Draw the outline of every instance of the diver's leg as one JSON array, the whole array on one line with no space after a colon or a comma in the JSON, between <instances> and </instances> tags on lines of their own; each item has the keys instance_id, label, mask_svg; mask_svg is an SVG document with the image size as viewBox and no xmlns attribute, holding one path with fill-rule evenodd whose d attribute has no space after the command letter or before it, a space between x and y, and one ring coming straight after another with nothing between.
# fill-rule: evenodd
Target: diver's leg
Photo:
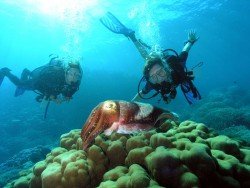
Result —
<instances>
[{"instance_id":1,"label":"diver's leg","mask_svg":"<svg viewBox=\"0 0 250 188\"><path fill-rule=\"evenodd\" d=\"M3 68L1 69L0 70L0 75L4 76L5 78L5 76L14 84L19 87L19 86L22 87L28 88L30 84L31 81L30 76L29 78L31 72L27 69L24 69L21 75L21 79L18 78L18 77L11 73L11 70L7 68Z\"/></svg>"},{"instance_id":2,"label":"diver's leg","mask_svg":"<svg viewBox=\"0 0 250 188\"><path fill-rule=\"evenodd\" d=\"M7 68L2 68L1 70L1 74L2 74L8 78L9 78L10 81L17 86L20 86L21 84L21 80L16 76L10 72L11 70Z\"/></svg>"},{"instance_id":3,"label":"diver's leg","mask_svg":"<svg viewBox=\"0 0 250 188\"><path fill-rule=\"evenodd\" d=\"M15 93L15 97L22 95L26 90L32 90L33 86L32 88L33 84L33 81L30 76L31 76L31 71L29 71L29 70L25 68L22 73L21 76L20 83L21 84L17 86Z\"/></svg>"},{"instance_id":4,"label":"diver's leg","mask_svg":"<svg viewBox=\"0 0 250 188\"><path fill-rule=\"evenodd\" d=\"M0 69L0 87L2 83L4 79L4 77L7 75L5 74L11 70L7 68L4 68Z\"/></svg>"},{"instance_id":5,"label":"diver's leg","mask_svg":"<svg viewBox=\"0 0 250 188\"><path fill-rule=\"evenodd\" d=\"M31 71L25 68L22 73L21 75L21 79L22 81L26 81L29 80L30 74L31 76Z\"/></svg>"},{"instance_id":6,"label":"diver's leg","mask_svg":"<svg viewBox=\"0 0 250 188\"><path fill-rule=\"evenodd\" d=\"M12 83L16 85L15 97L22 95L25 91L26 90L34 90L32 89L33 84L33 80L31 79L30 78L30 73L31 73L28 69L24 69L21 75L21 79L20 79L16 76L10 72L11 70L7 68L3 68L1 69L0 70L0 79L3 75L3 79L6 76ZM0 85L1 83L1 78L0 80Z\"/></svg>"},{"instance_id":7,"label":"diver's leg","mask_svg":"<svg viewBox=\"0 0 250 188\"><path fill-rule=\"evenodd\" d=\"M131 32L128 36L134 44L137 49L143 58L146 59L148 55L148 53L145 46L138 40L137 40L135 36L135 32L133 32L135 31Z\"/></svg>"}]
</instances>

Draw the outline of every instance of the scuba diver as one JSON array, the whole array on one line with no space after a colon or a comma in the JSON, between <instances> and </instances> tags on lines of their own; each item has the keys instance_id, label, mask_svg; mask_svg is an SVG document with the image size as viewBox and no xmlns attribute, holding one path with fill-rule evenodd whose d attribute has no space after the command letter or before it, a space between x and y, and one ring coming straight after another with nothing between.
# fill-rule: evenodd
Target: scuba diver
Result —
<instances>
[{"instance_id":1,"label":"scuba diver","mask_svg":"<svg viewBox=\"0 0 250 188\"><path fill-rule=\"evenodd\" d=\"M177 92L176 90L179 85L188 103L192 104L196 101L202 99L197 89L193 83L194 78L193 71L188 71L186 67L186 62L188 55L189 51L195 42L200 38L196 36L195 30L188 33L188 39L183 48L181 53L179 55L175 50L171 49L162 50L158 48L153 49L135 36L135 31L132 30L123 25L114 15L109 12L107 12L105 16L100 19L101 23L107 28L111 31L115 33L124 35L131 40L141 55L146 61L143 72L143 76L138 85L138 92L136 96L131 101L142 99L149 99L154 97L160 94L162 99L167 103L176 97ZM149 97L145 97L151 91L155 91L154 94ZM140 89L143 82L145 83L143 89ZM198 66L200 66L201 62Z\"/></svg>"},{"instance_id":2,"label":"scuba diver","mask_svg":"<svg viewBox=\"0 0 250 188\"><path fill-rule=\"evenodd\" d=\"M0 69L0 87L5 77L7 77L12 83L16 85L15 97L22 95L26 90L35 91L38 95L36 98L36 102L41 102L44 100L48 101L48 105L50 101L53 101L57 103L60 103L64 101L69 101L72 97L74 93L78 90L81 82L82 74L82 69L80 63L77 61L69 61L65 64L65 60L56 56L51 58L49 63L43 66L39 67L32 71L27 70L29 69L24 69L21 75L20 80L16 75L12 74L10 69L5 67L5 68ZM48 107L47 105L46 112Z\"/></svg>"}]
</instances>

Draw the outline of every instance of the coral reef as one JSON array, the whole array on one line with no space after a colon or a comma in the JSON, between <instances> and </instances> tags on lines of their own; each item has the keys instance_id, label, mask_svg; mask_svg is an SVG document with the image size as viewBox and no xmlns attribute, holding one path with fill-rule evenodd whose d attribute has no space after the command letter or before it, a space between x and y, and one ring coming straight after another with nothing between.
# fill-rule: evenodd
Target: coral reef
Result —
<instances>
[{"instance_id":1,"label":"coral reef","mask_svg":"<svg viewBox=\"0 0 250 188\"><path fill-rule=\"evenodd\" d=\"M41 160L45 159L46 155L52 150L48 149L51 147L49 146L37 146L37 147L26 149L21 151L3 163L0 164L0 187L2 187L9 181L19 177L20 173L19 172L23 173L27 173L28 172L22 169L27 169L31 167L37 162Z\"/></svg>"},{"instance_id":2,"label":"coral reef","mask_svg":"<svg viewBox=\"0 0 250 188\"><path fill-rule=\"evenodd\" d=\"M243 140L247 142L247 141L249 142L250 138L250 129L246 128L248 127L241 125L237 125L239 126L232 126L219 131L217 132L220 134L226 135L230 137L233 137L235 139ZM248 143L249 145L250 143Z\"/></svg>"},{"instance_id":3,"label":"coral reef","mask_svg":"<svg viewBox=\"0 0 250 188\"><path fill-rule=\"evenodd\" d=\"M103 177L103 182L97 187L100 188L120 187L153 187L155 188L160 187L157 182L153 181L149 176L145 170L145 169L135 163L128 168L123 166L118 166L111 170L105 173Z\"/></svg>"},{"instance_id":4,"label":"coral reef","mask_svg":"<svg viewBox=\"0 0 250 188\"><path fill-rule=\"evenodd\" d=\"M45 188L60 187L98 187L102 188L109 187L250 187L250 149L241 142L231 139L227 136L219 135L207 128L204 124L191 121L185 121L179 124L172 121L167 120L157 129L133 135L125 135L114 133L109 136L101 134L96 137L94 143L85 151L82 150L82 141L80 137L80 130L73 130L67 134L62 135L61 140L60 147L53 149L46 157L46 159L35 164L31 173L24 175L5 186L18 188L23 187L37 188L41 187Z\"/></svg>"},{"instance_id":5,"label":"coral reef","mask_svg":"<svg viewBox=\"0 0 250 188\"><path fill-rule=\"evenodd\" d=\"M189 109L185 112L183 114L184 119L190 119L195 121L202 122L211 127L218 130L222 130L226 128L234 126L243 125L250 129L250 107L249 103L250 99L250 90L243 90L237 86L234 86L223 89L215 90L211 92L198 104Z\"/></svg>"}]
</instances>

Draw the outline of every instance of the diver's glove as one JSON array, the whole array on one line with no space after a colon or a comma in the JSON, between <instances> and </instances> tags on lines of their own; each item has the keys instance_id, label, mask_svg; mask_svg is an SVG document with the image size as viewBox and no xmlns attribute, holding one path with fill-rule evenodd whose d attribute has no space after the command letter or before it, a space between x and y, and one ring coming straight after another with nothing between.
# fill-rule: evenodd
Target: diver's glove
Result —
<instances>
[{"instance_id":1,"label":"diver's glove","mask_svg":"<svg viewBox=\"0 0 250 188\"><path fill-rule=\"evenodd\" d=\"M196 31L195 30L191 30L190 32L189 30L188 37L188 41L186 42L191 42L189 43L194 44L199 38L200 37L196 36Z\"/></svg>"},{"instance_id":2,"label":"diver's glove","mask_svg":"<svg viewBox=\"0 0 250 188\"><path fill-rule=\"evenodd\" d=\"M171 98L166 95L162 95L162 98L165 103L168 104L171 102Z\"/></svg>"},{"instance_id":3,"label":"diver's glove","mask_svg":"<svg viewBox=\"0 0 250 188\"><path fill-rule=\"evenodd\" d=\"M171 99L175 99L175 98L177 94L177 93L176 89L173 89L173 91L172 89L169 95L169 96Z\"/></svg>"},{"instance_id":4,"label":"diver's glove","mask_svg":"<svg viewBox=\"0 0 250 188\"><path fill-rule=\"evenodd\" d=\"M186 74L188 80L194 80L195 77L193 71L187 71Z\"/></svg>"}]
</instances>

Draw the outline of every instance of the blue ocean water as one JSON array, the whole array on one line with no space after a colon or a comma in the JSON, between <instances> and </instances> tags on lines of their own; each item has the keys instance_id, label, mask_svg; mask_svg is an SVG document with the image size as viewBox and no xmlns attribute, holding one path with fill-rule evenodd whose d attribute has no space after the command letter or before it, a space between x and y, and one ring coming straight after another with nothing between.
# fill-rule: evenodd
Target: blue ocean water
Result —
<instances>
[{"instance_id":1,"label":"blue ocean water","mask_svg":"<svg viewBox=\"0 0 250 188\"><path fill-rule=\"evenodd\" d=\"M23 69L27 68L32 70L49 62L49 54L57 54L61 57L68 57L81 59L81 64L83 68L83 79L79 90L74 96L72 101L61 105L51 104L48 114L48 118L44 121L43 116L45 105L37 103L34 98L36 94L28 91L22 96L14 98L15 86L6 78L0 89L0 143L0 163L5 161L22 150L40 145L46 145L50 146L58 143L60 135L72 129L81 128L89 113L99 102L109 99L131 100L136 93L139 80L142 76L142 71L144 63L132 42L123 36L112 33L103 26L99 20L108 10L116 16L127 26L135 30L136 36L151 45L159 45L165 48L172 48L180 52L187 38L187 34L190 29L195 29L200 38L190 51L187 67L191 68L200 62L204 62L203 66L195 70L196 77L195 82L205 101L223 100L228 99L224 104L236 109L243 108L244 114L249 121L244 120L246 126L250 127L249 106L250 101L249 92L249 57L250 25L249 21L250 13L250 1L208 0L168 0L164 1L148 0L125 1L119 0L58 0L50 1L42 0L24 1L12 0L0 0L0 7L0 68L9 67L15 75L20 75ZM183 117L205 120L196 116L196 106L189 106L180 91L176 99L170 104L158 103L156 99L145 101L179 113ZM220 95L220 99L214 97ZM191 116L188 112L194 112Z\"/></svg>"}]
</instances>

